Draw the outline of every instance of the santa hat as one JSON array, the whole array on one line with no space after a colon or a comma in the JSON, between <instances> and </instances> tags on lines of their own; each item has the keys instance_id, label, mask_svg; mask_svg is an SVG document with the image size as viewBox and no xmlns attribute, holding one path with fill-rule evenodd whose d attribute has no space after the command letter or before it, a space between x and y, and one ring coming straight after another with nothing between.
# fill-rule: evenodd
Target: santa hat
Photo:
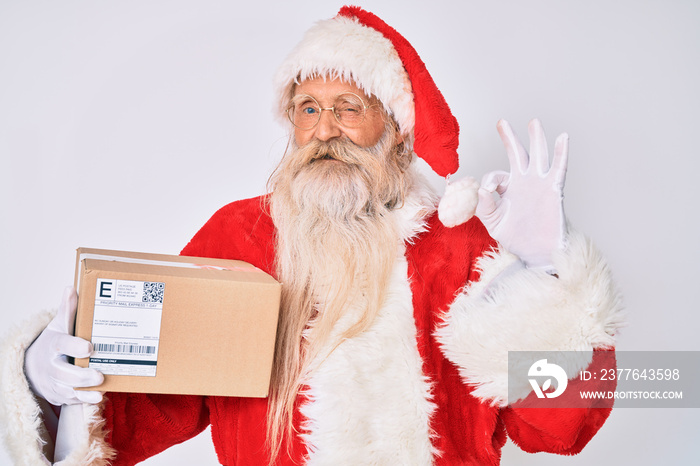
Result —
<instances>
[{"instance_id":1,"label":"santa hat","mask_svg":"<svg viewBox=\"0 0 700 466\"><path fill-rule=\"evenodd\" d=\"M413 151L420 157L440 176L448 176L456 172L459 166L457 150L459 142L459 127L446 102L416 51L406 39L374 14L353 6L344 6L336 17L316 23L306 34L280 67L275 78L275 86L278 93L279 114L283 119L296 82L319 76L336 77L353 83L367 94L376 96L395 120L402 135L414 135Z\"/></svg>"}]
</instances>

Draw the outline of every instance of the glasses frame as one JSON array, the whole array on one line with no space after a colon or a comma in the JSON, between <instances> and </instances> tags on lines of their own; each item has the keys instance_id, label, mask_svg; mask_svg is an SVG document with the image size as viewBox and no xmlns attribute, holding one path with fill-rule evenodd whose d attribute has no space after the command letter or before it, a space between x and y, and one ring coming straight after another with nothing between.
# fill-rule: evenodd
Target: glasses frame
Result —
<instances>
[{"instance_id":1,"label":"glasses frame","mask_svg":"<svg viewBox=\"0 0 700 466\"><path fill-rule=\"evenodd\" d=\"M362 97L352 92L343 92L333 97L335 102L340 96L349 94L357 98L363 104L363 112L361 121L356 126L349 126L341 122L338 115L335 110L335 105L326 108L322 107L318 101L314 97L307 94L300 94L293 97L291 102L285 111L289 120L293 125L295 127L302 130L311 130L317 126L321 119L322 113L324 110L329 111L333 114L335 121L341 126L347 128L357 128L363 124L367 114L367 110L371 108L374 104L366 104ZM293 111L296 105L293 101L298 97L307 97L313 101L319 110L317 119L313 125L309 127L304 127L297 125L294 121L294 113Z\"/></svg>"}]
</instances>

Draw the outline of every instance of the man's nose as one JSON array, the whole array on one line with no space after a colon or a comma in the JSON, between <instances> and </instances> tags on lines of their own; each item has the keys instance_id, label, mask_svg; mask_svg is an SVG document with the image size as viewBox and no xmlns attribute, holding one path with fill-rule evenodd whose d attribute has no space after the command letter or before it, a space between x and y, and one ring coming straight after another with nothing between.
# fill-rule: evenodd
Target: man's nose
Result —
<instances>
[{"instance_id":1,"label":"man's nose","mask_svg":"<svg viewBox=\"0 0 700 466\"><path fill-rule=\"evenodd\" d=\"M339 124L334 115L332 109L322 109L320 119L315 129L314 136L318 139L325 142L341 136L342 132Z\"/></svg>"}]
</instances>

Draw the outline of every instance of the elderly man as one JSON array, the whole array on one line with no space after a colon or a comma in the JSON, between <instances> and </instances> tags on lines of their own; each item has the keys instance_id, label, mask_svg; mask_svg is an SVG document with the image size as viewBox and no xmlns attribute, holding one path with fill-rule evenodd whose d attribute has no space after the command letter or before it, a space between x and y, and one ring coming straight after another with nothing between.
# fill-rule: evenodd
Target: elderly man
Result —
<instances>
[{"instance_id":1,"label":"elderly man","mask_svg":"<svg viewBox=\"0 0 700 466\"><path fill-rule=\"evenodd\" d=\"M497 465L507 436L525 450L572 454L581 450L609 416L609 408L529 409L508 405L506 352L514 350L588 350L595 356L614 345L613 335L619 322L619 302L604 261L585 238L567 229L562 207L567 148L566 135L558 138L551 168L543 131L537 120L530 123L531 148L529 155L504 121L498 127L511 161L512 172L487 174L478 195L472 179L450 184L438 208L436 195L415 168L414 156L421 157L441 176L457 170L458 125L415 51L404 38L374 15L354 7L344 7L336 17L316 24L283 64L276 79L281 114L293 126L289 149L271 178L269 195L228 204L213 216L183 250L181 254L244 260L276 276L284 286L270 398L264 399L110 393L75 391L73 387L99 385L102 376L94 371L61 365L61 355L84 357L90 350L83 341L64 334L54 321L45 331L35 328L16 338L15 353L6 357L16 372L13 390L4 390L5 414L19 423L11 440L20 462L41 458L41 418L24 378L23 366L34 394L54 405L84 402L84 425L75 434L75 449L63 464L134 464L200 432L210 424L219 461L225 465L303 464L338 465ZM56 319L70 320L75 307L74 292L63 304Z\"/></svg>"}]
</instances>

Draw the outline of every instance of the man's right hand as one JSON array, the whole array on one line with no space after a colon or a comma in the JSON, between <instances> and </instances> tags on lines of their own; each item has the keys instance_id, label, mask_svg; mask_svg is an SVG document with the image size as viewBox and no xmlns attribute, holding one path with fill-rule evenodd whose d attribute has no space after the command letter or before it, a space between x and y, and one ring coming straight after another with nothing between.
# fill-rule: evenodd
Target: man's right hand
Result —
<instances>
[{"instance_id":1,"label":"man's right hand","mask_svg":"<svg viewBox=\"0 0 700 466\"><path fill-rule=\"evenodd\" d=\"M86 340L71 335L74 324L77 307L77 293L72 286L65 290L61 304L55 317L26 351L24 369L31 388L34 393L54 405L84 403L99 403L102 398L102 392L75 390L76 387L88 387L100 385L104 379L103 374L94 369L78 367L68 362L67 357L80 358L89 357L92 352L92 344Z\"/></svg>"}]
</instances>

